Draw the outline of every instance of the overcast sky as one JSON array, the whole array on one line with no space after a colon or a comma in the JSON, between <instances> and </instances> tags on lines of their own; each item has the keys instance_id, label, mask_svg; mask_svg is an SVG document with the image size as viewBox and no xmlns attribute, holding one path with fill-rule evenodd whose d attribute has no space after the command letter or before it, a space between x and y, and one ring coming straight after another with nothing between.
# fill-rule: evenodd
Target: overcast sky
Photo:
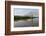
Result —
<instances>
[{"instance_id":1,"label":"overcast sky","mask_svg":"<svg viewBox=\"0 0 46 36\"><path fill-rule=\"evenodd\" d=\"M31 15L34 14L35 16L35 13L38 17L39 11L38 9L34 9L26 8L14 8L14 15L19 16Z\"/></svg>"}]
</instances>

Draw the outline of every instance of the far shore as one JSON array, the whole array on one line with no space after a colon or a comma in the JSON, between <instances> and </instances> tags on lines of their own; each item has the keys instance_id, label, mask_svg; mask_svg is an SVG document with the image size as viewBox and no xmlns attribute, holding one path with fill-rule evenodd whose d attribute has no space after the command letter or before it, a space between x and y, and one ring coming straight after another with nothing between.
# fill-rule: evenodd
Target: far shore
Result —
<instances>
[{"instance_id":1,"label":"far shore","mask_svg":"<svg viewBox=\"0 0 46 36\"><path fill-rule=\"evenodd\" d=\"M32 19L26 19L28 20L23 20L13 21L16 22L23 22L32 21Z\"/></svg>"}]
</instances>

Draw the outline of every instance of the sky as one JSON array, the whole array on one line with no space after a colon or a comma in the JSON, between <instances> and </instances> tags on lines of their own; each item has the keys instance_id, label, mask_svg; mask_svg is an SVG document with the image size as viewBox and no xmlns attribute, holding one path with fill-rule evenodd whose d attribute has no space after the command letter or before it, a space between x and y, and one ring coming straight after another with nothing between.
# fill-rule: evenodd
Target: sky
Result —
<instances>
[{"instance_id":1,"label":"sky","mask_svg":"<svg viewBox=\"0 0 46 36\"><path fill-rule=\"evenodd\" d=\"M39 9L35 9L25 8L14 8L14 15L17 16L31 16L33 13L35 16L38 16L39 12ZM37 15L35 15L35 14L36 14Z\"/></svg>"}]
</instances>

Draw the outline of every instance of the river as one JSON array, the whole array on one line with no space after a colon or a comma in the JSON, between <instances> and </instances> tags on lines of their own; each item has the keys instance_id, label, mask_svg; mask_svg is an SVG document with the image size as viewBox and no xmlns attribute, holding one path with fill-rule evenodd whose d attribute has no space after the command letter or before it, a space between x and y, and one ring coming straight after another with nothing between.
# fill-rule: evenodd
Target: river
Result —
<instances>
[{"instance_id":1,"label":"river","mask_svg":"<svg viewBox=\"0 0 46 36\"><path fill-rule=\"evenodd\" d=\"M32 24L32 19L29 21L23 21L17 22L19 21L14 21L14 27L35 27L39 26L39 18L35 18L34 17L33 22Z\"/></svg>"}]
</instances>

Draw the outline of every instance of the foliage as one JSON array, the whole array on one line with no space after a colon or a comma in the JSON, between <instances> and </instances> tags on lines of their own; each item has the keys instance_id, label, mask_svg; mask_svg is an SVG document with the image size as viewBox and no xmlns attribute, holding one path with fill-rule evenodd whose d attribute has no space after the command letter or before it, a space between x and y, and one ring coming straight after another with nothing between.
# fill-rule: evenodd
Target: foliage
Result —
<instances>
[{"instance_id":1,"label":"foliage","mask_svg":"<svg viewBox=\"0 0 46 36\"><path fill-rule=\"evenodd\" d=\"M37 18L39 17L35 17L23 16L14 16L14 21L20 20L24 20L31 19Z\"/></svg>"}]
</instances>

